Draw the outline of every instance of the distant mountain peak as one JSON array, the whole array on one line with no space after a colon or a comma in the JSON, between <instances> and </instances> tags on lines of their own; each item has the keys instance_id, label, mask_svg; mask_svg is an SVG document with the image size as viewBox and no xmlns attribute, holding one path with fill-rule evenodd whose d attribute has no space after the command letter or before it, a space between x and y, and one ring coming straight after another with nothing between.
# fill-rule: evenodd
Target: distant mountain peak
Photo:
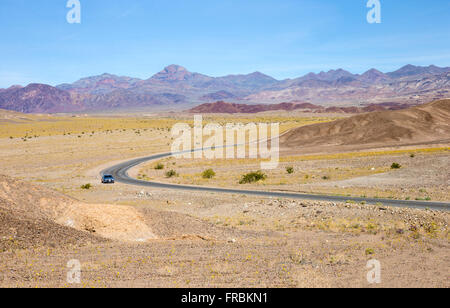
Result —
<instances>
[{"instance_id":1,"label":"distant mountain peak","mask_svg":"<svg viewBox=\"0 0 450 308\"><path fill-rule=\"evenodd\" d=\"M298 85L299 84L303 84L306 82L317 81L321 84L323 82L334 82L340 80L345 80L341 78L355 78L355 75L343 69L340 68L335 70L333 69L326 72L325 71L321 71L321 72L317 74L313 73L309 73L306 75L302 77L296 79Z\"/></svg>"},{"instance_id":2,"label":"distant mountain peak","mask_svg":"<svg viewBox=\"0 0 450 308\"><path fill-rule=\"evenodd\" d=\"M380 71L376 69L373 68L365 72L360 76L364 77L387 77L387 75Z\"/></svg>"},{"instance_id":3,"label":"distant mountain peak","mask_svg":"<svg viewBox=\"0 0 450 308\"><path fill-rule=\"evenodd\" d=\"M416 66L411 64L408 64L404 66L399 69L408 69L413 68L417 68L420 66Z\"/></svg>"},{"instance_id":4,"label":"distant mountain peak","mask_svg":"<svg viewBox=\"0 0 450 308\"><path fill-rule=\"evenodd\" d=\"M370 69L363 74L363 75L366 74L385 74L380 71L374 68L373 68L371 69Z\"/></svg>"},{"instance_id":5,"label":"distant mountain peak","mask_svg":"<svg viewBox=\"0 0 450 308\"><path fill-rule=\"evenodd\" d=\"M256 71L254 72L249 74L249 76L269 76L258 71Z\"/></svg>"},{"instance_id":6,"label":"distant mountain peak","mask_svg":"<svg viewBox=\"0 0 450 308\"><path fill-rule=\"evenodd\" d=\"M186 80L194 74L190 72L185 68L179 65L178 65L173 64L166 67L160 72L156 74L151 78L154 79L165 81L181 81Z\"/></svg>"},{"instance_id":7,"label":"distant mountain peak","mask_svg":"<svg viewBox=\"0 0 450 308\"><path fill-rule=\"evenodd\" d=\"M6 89L7 90L20 89L24 87L20 85L12 85L12 86Z\"/></svg>"},{"instance_id":8,"label":"distant mountain peak","mask_svg":"<svg viewBox=\"0 0 450 308\"><path fill-rule=\"evenodd\" d=\"M180 65L174 64L172 64L167 66L164 68L169 70L172 69L177 70L186 71L188 70L184 67Z\"/></svg>"},{"instance_id":9,"label":"distant mountain peak","mask_svg":"<svg viewBox=\"0 0 450 308\"><path fill-rule=\"evenodd\" d=\"M409 64L408 64L393 72L386 74L391 77L396 78L409 77L414 76L418 76L422 77L427 75L443 73L450 71L450 68L446 67L442 68L434 65L426 66L417 66Z\"/></svg>"},{"instance_id":10,"label":"distant mountain peak","mask_svg":"<svg viewBox=\"0 0 450 308\"><path fill-rule=\"evenodd\" d=\"M351 73L341 68L339 68L335 70L333 69L328 71L328 73L344 73L348 74L346 73L350 74Z\"/></svg>"},{"instance_id":11,"label":"distant mountain peak","mask_svg":"<svg viewBox=\"0 0 450 308\"><path fill-rule=\"evenodd\" d=\"M390 79L389 76L380 71L376 69L373 68L360 75L358 79L362 81L373 83L373 82L386 81Z\"/></svg>"},{"instance_id":12,"label":"distant mountain peak","mask_svg":"<svg viewBox=\"0 0 450 308\"><path fill-rule=\"evenodd\" d=\"M258 71L257 71L255 72L254 72L248 75L248 77L263 79L269 80L272 81L276 81L276 79L268 75Z\"/></svg>"},{"instance_id":13,"label":"distant mountain peak","mask_svg":"<svg viewBox=\"0 0 450 308\"><path fill-rule=\"evenodd\" d=\"M117 77L119 76L108 73L104 73L101 75L99 76L105 78Z\"/></svg>"}]
</instances>

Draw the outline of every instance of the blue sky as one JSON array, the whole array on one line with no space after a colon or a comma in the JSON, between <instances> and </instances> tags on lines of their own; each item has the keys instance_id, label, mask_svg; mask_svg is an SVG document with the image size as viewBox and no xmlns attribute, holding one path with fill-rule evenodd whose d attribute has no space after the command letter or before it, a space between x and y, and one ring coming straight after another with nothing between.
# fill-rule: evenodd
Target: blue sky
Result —
<instances>
[{"instance_id":1,"label":"blue sky","mask_svg":"<svg viewBox=\"0 0 450 308\"><path fill-rule=\"evenodd\" d=\"M214 76L259 71L280 79L297 77L309 72L341 68L358 73L374 67L384 71L392 71L406 64L450 66L450 0L424 0L380 0L382 7L382 24L367 24L367 0L138 0L80 0L82 8L82 24L70 24L66 22L67 0L0 0L0 87L37 82L55 85L66 82L72 82L82 77L101 74L105 72L142 78L148 78L169 64L179 64L190 70Z\"/></svg>"}]
</instances>

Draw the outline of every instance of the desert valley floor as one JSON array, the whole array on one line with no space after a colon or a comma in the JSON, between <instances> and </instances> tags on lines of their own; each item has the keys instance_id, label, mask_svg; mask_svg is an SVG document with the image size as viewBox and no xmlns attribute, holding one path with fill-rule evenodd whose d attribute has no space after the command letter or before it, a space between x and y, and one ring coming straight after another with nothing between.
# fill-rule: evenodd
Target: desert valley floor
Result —
<instances>
[{"instance_id":1,"label":"desert valley floor","mask_svg":"<svg viewBox=\"0 0 450 308\"><path fill-rule=\"evenodd\" d=\"M130 159L169 151L172 142L171 127L178 122L192 123L192 114L30 115L0 110L0 287L375 287L450 287L449 218L449 213L430 209L393 208L381 204L315 202L228 194L200 193L136 187L122 184L101 185L99 173L107 167ZM296 112L266 112L253 115L206 114L203 121L222 123L279 122L282 130L280 167L266 172L267 180L252 184L238 184L242 175L259 169L259 160L193 160L169 158L138 166L131 171L132 175L143 180L195 185L339 195L344 196L450 202L450 133L449 128L450 100L444 100L413 109L381 112L353 116L340 114L320 114ZM382 268L382 284L368 285L366 263L371 259L380 260ZM78 285L67 284L68 260L80 260L82 267L82 282ZM350 134L346 131L364 131L366 123L382 123L367 134ZM216 175L210 179L202 178L202 172L212 168ZM166 177L168 170L174 170L177 176ZM413 121L418 128L414 131L407 124ZM302 136L317 142L308 144Z\"/></svg>"}]
</instances>

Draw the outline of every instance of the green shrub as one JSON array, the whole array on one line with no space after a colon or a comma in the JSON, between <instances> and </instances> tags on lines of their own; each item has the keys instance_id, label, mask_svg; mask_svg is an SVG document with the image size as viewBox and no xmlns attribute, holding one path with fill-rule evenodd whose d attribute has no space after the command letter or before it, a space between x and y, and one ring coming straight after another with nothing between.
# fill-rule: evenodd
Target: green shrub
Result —
<instances>
[{"instance_id":1,"label":"green shrub","mask_svg":"<svg viewBox=\"0 0 450 308\"><path fill-rule=\"evenodd\" d=\"M160 170L164 169L164 165L162 163L158 163L155 167L155 170Z\"/></svg>"},{"instance_id":2,"label":"green shrub","mask_svg":"<svg viewBox=\"0 0 450 308\"><path fill-rule=\"evenodd\" d=\"M92 188L92 186L89 182L88 184L82 185L81 188L82 189L88 190Z\"/></svg>"},{"instance_id":3,"label":"green shrub","mask_svg":"<svg viewBox=\"0 0 450 308\"><path fill-rule=\"evenodd\" d=\"M293 174L294 172L294 168L292 167L287 167L286 170L288 174Z\"/></svg>"},{"instance_id":4,"label":"green shrub","mask_svg":"<svg viewBox=\"0 0 450 308\"><path fill-rule=\"evenodd\" d=\"M202 174L202 177L205 179L211 179L217 174L212 170L214 169L207 169L209 170L205 170Z\"/></svg>"},{"instance_id":5,"label":"green shrub","mask_svg":"<svg viewBox=\"0 0 450 308\"><path fill-rule=\"evenodd\" d=\"M245 184L257 182L267 179L267 175L265 174L261 171L256 171L258 172L253 172L243 175L242 178L239 183L241 184Z\"/></svg>"},{"instance_id":6,"label":"green shrub","mask_svg":"<svg viewBox=\"0 0 450 308\"><path fill-rule=\"evenodd\" d=\"M375 251L371 248L367 248L365 252L366 255L374 255L375 253Z\"/></svg>"},{"instance_id":7,"label":"green shrub","mask_svg":"<svg viewBox=\"0 0 450 308\"><path fill-rule=\"evenodd\" d=\"M398 163L394 163L391 165L391 169L400 169L402 166Z\"/></svg>"},{"instance_id":8,"label":"green shrub","mask_svg":"<svg viewBox=\"0 0 450 308\"><path fill-rule=\"evenodd\" d=\"M178 174L176 171L172 170L171 170L167 172L166 173L166 177L169 178L175 177L179 175Z\"/></svg>"}]
</instances>

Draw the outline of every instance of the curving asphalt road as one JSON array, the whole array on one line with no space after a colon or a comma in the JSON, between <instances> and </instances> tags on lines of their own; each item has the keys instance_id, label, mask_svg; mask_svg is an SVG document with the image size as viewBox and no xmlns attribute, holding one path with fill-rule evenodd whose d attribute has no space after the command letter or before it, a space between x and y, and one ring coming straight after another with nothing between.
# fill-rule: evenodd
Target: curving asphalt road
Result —
<instances>
[{"instance_id":1,"label":"curving asphalt road","mask_svg":"<svg viewBox=\"0 0 450 308\"><path fill-rule=\"evenodd\" d=\"M263 191L230 189L194 186L170 184L143 181L132 178L128 175L128 171L132 168L143 163L172 156L172 153L164 153L141 158L134 159L108 168L102 171L100 175L108 174L113 175L116 181L122 183L137 186L168 189L179 190L217 193L223 193L247 195L282 198L335 202L341 202L352 201L360 203L365 202L368 204L382 204L386 206L417 208L423 209L427 208L435 210L448 211L450 208L450 203L441 202L411 201L387 199L364 198L337 196L306 194Z\"/></svg>"}]
</instances>

